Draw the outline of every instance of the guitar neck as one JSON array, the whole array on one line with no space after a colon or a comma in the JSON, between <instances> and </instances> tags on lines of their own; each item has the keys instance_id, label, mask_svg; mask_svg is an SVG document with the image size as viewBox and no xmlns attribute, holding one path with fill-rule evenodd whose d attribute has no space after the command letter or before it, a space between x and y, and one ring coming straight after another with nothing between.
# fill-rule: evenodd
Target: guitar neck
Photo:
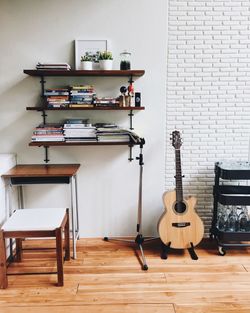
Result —
<instances>
[{"instance_id":1,"label":"guitar neck","mask_svg":"<svg viewBox=\"0 0 250 313\"><path fill-rule=\"evenodd\" d=\"M176 201L178 202L182 202L183 200L183 194L182 177L181 160L180 149L176 149L175 151L175 155L176 173L175 177L176 185Z\"/></svg>"}]
</instances>

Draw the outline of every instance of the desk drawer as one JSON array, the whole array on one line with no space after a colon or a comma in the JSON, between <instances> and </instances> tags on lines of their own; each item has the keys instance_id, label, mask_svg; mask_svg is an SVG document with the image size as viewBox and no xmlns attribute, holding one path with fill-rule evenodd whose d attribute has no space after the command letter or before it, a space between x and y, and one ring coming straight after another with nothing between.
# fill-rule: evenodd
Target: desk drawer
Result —
<instances>
[{"instance_id":1,"label":"desk drawer","mask_svg":"<svg viewBox=\"0 0 250 313\"><path fill-rule=\"evenodd\" d=\"M11 178L11 184L14 185L36 184L69 184L70 182L70 177L64 176L60 176L62 177L15 177Z\"/></svg>"}]
</instances>

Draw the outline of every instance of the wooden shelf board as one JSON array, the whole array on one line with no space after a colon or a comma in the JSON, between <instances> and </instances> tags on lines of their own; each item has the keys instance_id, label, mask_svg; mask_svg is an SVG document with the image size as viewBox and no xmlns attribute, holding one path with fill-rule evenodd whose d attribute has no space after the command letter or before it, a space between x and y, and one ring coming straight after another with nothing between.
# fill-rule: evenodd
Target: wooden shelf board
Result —
<instances>
[{"instance_id":1,"label":"wooden shelf board","mask_svg":"<svg viewBox=\"0 0 250 313\"><path fill-rule=\"evenodd\" d=\"M26 107L26 110L43 111L55 110L56 111L64 111L69 110L67 111L76 110L108 110L119 111L136 110L145 110L145 107L93 107L71 108L49 108L40 106L36 107Z\"/></svg>"},{"instance_id":2,"label":"wooden shelf board","mask_svg":"<svg viewBox=\"0 0 250 313\"><path fill-rule=\"evenodd\" d=\"M124 145L128 146L133 145L131 146L136 145L135 143L121 142L31 142L30 141L29 146L36 146L40 147L44 146L48 147L49 146L101 146Z\"/></svg>"},{"instance_id":3,"label":"wooden shelf board","mask_svg":"<svg viewBox=\"0 0 250 313\"><path fill-rule=\"evenodd\" d=\"M144 75L145 71L143 70L68 70L70 71L64 70L42 70L30 69L26 69L22 71L27 75L40 77L43 76L94 76L135 76L139 77Z\"/></svg>"}]
</instances>

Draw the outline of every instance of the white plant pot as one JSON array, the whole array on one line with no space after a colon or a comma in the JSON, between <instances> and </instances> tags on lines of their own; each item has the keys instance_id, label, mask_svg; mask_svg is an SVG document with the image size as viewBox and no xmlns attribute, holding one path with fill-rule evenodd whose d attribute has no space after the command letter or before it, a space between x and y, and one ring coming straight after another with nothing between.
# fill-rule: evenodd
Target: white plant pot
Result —
<instances>
[{"instance_id":1,"label":"white plant pot","mask_svg":"<svg viewBox=\"0 0 250 313\"><path fill-rule=\"evenodd\" d=\"M92 70L92 61L82 61L81 64L82 70Z\"/></svg>"},{"instance_id":2,"label":"white plant pot","mask_svg":"<svg viewBox=\"0 0 250 313\"><path fill-rule=\"evenodd\" d=\"M102 70L112 70L112 68L113 60L99 60L100 68Z\"/></svg>"}]
</instances>

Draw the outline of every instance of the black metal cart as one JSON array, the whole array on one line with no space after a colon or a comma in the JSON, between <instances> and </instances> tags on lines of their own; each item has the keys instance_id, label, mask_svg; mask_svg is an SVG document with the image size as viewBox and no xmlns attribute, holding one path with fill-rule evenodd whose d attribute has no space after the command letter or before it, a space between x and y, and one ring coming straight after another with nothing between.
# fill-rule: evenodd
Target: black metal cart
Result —
<instances>
[{"instance_id":1,"label":"black metal cart","mask_svg":"<svg viewBox=\"0 0 250 313\"><path fill-rule=\"evenodd\" d=\"M250 223L248 220L248 225L245 231L239 230L232 231L225 229L220 229L218 225L218 205L227 206L246 206L250 205L250 186L248 186L248 180L250 180L250 162L217 162L215 165L215 181L213 193L214 195L214 206L212 224L210 231L210 237L217 240L219 255L226 255L226 247L250 246L250 243L246 243L250 240Z\"/></svg>"}]
</instances>

